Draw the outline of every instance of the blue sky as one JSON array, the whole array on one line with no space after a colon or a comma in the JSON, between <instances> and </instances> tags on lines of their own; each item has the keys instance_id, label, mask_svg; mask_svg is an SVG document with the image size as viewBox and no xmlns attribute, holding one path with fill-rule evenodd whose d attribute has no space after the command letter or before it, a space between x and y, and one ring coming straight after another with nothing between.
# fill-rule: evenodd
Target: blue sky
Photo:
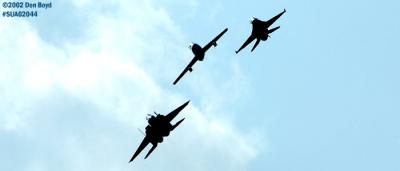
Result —
<instances>
[{"instance_id":1,"label":"blue sky","mask_svg":"<svg viewBox=\"0 0 400 171\"><path fill-rule=\"evenodd\" d=\"M400 14L399 3L395 1L305 1L301 2L283 1L205 1L193 0L185 1L149 0L127 1L61 1L53 1L53 8L42 12L37 19L0 18L0 30L3 34L0 43L0 96L3 100L0 109L0 170L225 170L275 170L334 171L338 170L395 171L400 170L400 126L399 55L400 23L396 22ZM136 129L146 127L145 114L154 111L165 113L190 99L192 104L180 114L187 120L145 161L142 154L131 164L126 163L142 139L142 135ZM274 25L282 27L272 34L270 40L261 43L252 54L247 47L236 56L234 52L251 32L250 18L255 17L265 20L281 12L285 7L287 11ZM192 41L203 46L226 27L230 30L220 39L218 47L210 49L204 61L196 64L192 73L185 75L177 86L172 86L172 82L193 56L187 47Z\"/></svg>"}]
</instances>

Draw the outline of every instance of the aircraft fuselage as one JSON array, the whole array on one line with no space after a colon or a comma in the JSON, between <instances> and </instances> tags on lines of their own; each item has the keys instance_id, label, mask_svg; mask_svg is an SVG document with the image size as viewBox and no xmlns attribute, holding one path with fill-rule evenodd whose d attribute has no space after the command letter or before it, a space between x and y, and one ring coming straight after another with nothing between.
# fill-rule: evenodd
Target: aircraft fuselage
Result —
<instances>
[{"instance_id":1,"label":"aircraft fuselage","mask_svg":"<svg viewBox=\"0 0 400 171\"><path fill-rule=\"evenodd\" d=\"M195 56L199 61L203 61L205 53L202 47L201 46L197 44L193 44L191 48L193 53Z\"/></svg>"},{"instance_id":2,"label":"aircraft fuselage","mask_svg":"<svg viewBox=\"0 0 400 171\"><path fill-rule=\"evenodd\" d=\"M165 137L169 135L172 130L172 126L169 122L165 120L165 116L161 115L156 116L158 117L153 117L148 120L149 125L146 128L146 136L147 134L150 138L152 144L160 143L163 141L163 137Z\"/></svg>"},{"instance_id":3,"label":"aircraft fuselage","mask_svg":"<svg viewBox=\"0 0 400 171\"><path fill-rule=\"evenodd\" d=\"M268 28L264 27L263 25L263 21L260 20L256 18L254 18L254 19L251 23L253 26L252 35L253 35L258 39L260 39L264 41L268 39Z\"/></svg>"}]
</instances>

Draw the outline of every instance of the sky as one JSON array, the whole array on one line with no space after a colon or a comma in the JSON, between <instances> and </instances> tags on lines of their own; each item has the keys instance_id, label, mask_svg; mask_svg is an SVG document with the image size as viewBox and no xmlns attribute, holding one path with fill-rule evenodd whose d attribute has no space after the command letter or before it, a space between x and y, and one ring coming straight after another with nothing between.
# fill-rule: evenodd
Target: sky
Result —
<instances>
[{"instance_id":1,"label":"sky","mask_svg":"<svg viewBox=\"0 0 400 171\"><path fill-rule=\"evenodd\" d=\"M343 171L363 170L368 171L400 171L400 78L400 52L398 48L400 37L400 3L393 0L371 1L343 1L277 1L123 0L110 1L102 0L52 0L52 8L40 11L38 18L0 18L0 98L0 170L32 171L131 170L206 170ZM185 121L164 140L147 160L143 160L144 154L139 155L132 164L127 162L144 137L138 130L146 127L146 114L155 111L166 114L188 100L192 101L178 116L176 120L185 117ZM261 42L254 52L250 52L251 45L236 55L234 51L238 49L251 33L250 17L256 17L265 21L284 10L288 10L273 26L282 26L265 42ZM219 40L217 48L210 48L204 60L195 64L192 73L186 74L175 87L171 84L193 57L189 44L193 42L204 46L225 28L230 30Z\"/></svg>"}]
</instances>

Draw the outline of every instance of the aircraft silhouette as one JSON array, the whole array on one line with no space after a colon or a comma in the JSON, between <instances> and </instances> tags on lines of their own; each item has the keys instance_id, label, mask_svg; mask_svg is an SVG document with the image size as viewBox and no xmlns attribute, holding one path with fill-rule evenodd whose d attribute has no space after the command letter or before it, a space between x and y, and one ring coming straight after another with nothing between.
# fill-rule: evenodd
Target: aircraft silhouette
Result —
<instances>
[{"instance_id":1,"label":"aircraft silhouette","mask_svg":"<svg viewBox=\"0 0 400 171\"><path fill-rule=\"evenodd\" d=\"M282 14L286 12L285 8L284 11L280 13L274 17L267 21L262 21L258 19L253 17L251 21L252 27L252 32L251 34L241 47L236 52L235 50L236 54L256 39L257 39L256 42L251 50L251 52L257 47L261 40L265 41L270 37L269 34L275 31L280 28L280 26L270 29L268 29Z\"/></svg>"},{"instance_id":2,"label":"aircraft silhouette","mask_svg":"<svg viewBox=\"0 0 400 171\"><path fill-rule=\"evenodd\" d=\"M173 83L174 85L182 78L184 74L188 71L192 72L193 71L192 66L198 61L203 61L205 53L212 45L215 47L217 46L217 41L224 33L228 31L228 28L225 28L222 32L206 45L202 48L200 45L193 43L188 47L191 48L192 51L195 56L183 71Z\"/></svg>"},{"instance_id":3,"label":"aircraft silhouette","mask_svg":"<svg viewBox=\"0 0 400 171\"><path fill-rule=\"evenodd\" d=\"M152 147L145 157L145 159L150 155L157 146L157 144L163 142L163 137L164 137L168 136L170 132L176 128L185 118L184 118L179 121L174 125L171 125L171 121L180 113L180 111L186 107L190 101L188 101L173 111L166 115L156 114L158 113L154 112L155 116L153 115L147 114L151 117L147 119L149 124L146 128L146 134L144 138L136 151L130 160L129 163L133 161L142 150L150 143L153 145Z\"/></svg>"}]
</instances>

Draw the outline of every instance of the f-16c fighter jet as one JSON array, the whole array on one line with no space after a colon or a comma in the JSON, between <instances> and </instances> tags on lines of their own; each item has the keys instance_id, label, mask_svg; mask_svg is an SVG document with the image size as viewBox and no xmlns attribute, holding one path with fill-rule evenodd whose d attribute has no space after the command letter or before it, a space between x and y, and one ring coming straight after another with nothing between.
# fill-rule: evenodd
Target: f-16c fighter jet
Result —
<instances>
[{"instance_id":1,"label":"f-16c fighter jet","mask_svg":"<svg viewBox=\"0 0 400 171\"><path fill-rule=\"evenodd\" d=\"M245 42L239 49L240 50L234 51L237 53L236 54L256 39L256 42L251 50L251 52L257 47L260 42L260 40L265 41L270 37L269 34L275 31L280 28L280 26L270 29L269 28L280 16L286 12L285 8L284 11L280 13L274 17L267 21L262 21L256 18L252 18L251 22L252 26L252 32L251 34Z\"/></svg>"}]
</instances>

